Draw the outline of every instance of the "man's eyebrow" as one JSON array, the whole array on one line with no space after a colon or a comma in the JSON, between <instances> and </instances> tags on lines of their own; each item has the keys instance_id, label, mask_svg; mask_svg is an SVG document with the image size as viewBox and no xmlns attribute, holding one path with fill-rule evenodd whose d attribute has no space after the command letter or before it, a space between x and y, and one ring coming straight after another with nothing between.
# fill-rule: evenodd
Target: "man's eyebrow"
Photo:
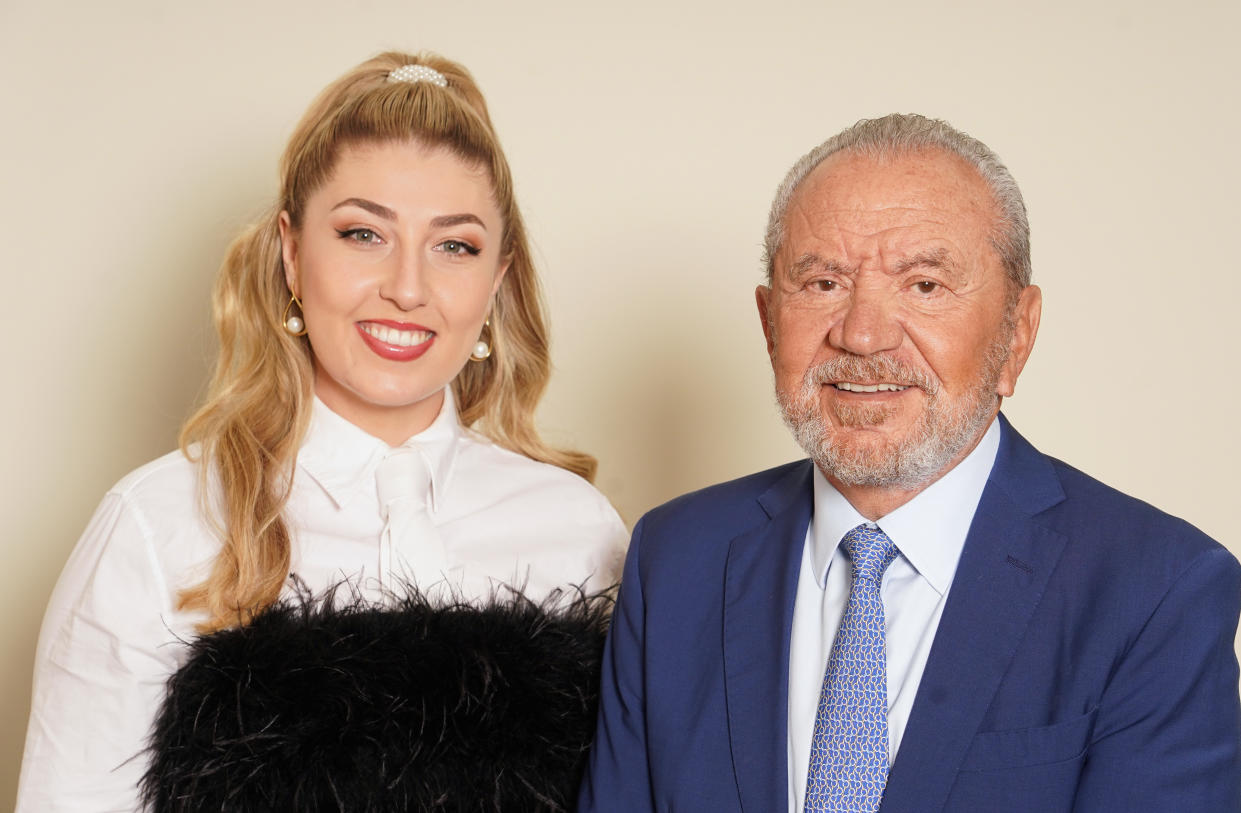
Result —
<instances>
[{"instance_id":1,"label":"man's eyebrow","mask_svg":"<svg viewBox=\"0 0 1241 813\"><path fill-rule=\"evenodd\" d=\"M792 263L789 269L789 277L794 281L817 271L843 275L849 275L855 273L856 269L844 265L834 260L825 259L812 253L805 253Z\"/></svg>"},{"instance_id":2,"label":"man's eyebrow","mask_svg":"<svg viewBox=\"0 0 1241 813\"><path fill-rule=\"evenodd\" d=\"M473 214L469 213L446 215L436 217L431 220L431 226L437 228L445 228L468 223L476 224L486 230L486 226L480 218Z\"/></svg>"},{"instance_id":3,"label":"man's eyebrow","mask_svg":"<svg viewBox=\"0 0 1241 813\"><path fill-rule=\"evenodd\" d=\"M397 215L395 211L378 203L362 198L352 197L341 201L332 207L332 211L350 205L358 207L386 220L395 222L397 219Z\"/></svg>"},{"instance_id":4,"label":"man's eyebrow","mask_svg":"<svg viewBox=\"0 0 1241 813\"><path fill-rule=\"evenodd\" d=\"M896 265L894 273L901 274L914 268L922 266L939 269L951 273L956 271L957 267L948 250L943 248L937 248L916 253L900 259Z\"/></svg>"}]
</instances>

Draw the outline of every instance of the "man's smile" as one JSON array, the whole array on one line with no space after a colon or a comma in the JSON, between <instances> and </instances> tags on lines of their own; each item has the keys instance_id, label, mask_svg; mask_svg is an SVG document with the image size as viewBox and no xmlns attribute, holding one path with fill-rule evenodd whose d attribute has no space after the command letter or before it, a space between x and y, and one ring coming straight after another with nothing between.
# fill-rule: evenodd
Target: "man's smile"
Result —
<instances>
[{"instance_id":1,"label":"man's smile","mask_svg":"<svg viewBox=\"0 0 1241 813\"><path fill-rule=\"evenodd\" d=\"M831 385L839 390L858 393L893 392L899 392L909 388L912 385L904 385L889 383L882 383L868 384L845 381L840 382L835 382Z\"/></svg>"}]
</instances>

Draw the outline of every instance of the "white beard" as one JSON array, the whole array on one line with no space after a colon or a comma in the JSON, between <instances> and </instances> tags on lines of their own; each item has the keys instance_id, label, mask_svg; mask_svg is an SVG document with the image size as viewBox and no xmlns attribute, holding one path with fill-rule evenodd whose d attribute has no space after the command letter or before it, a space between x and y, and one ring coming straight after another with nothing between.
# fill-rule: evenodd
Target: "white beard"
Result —
<instances>
[{"instance_id":1,"label":"white beard","mask_svg":"<svg viewBox=\"0 0 1241 813\"><path fill-rule=\"evenodd\" d=\"M997 405L996 385L1009 353L1011 327L1002 331L987 352L982 372L974 386L957 399L945 400L940 383L931 373L913 368L886 356L842 356L807 370L800 391L790 394L777 391L776 396L782 415L799 444L822 471L845 485L919 490L947 470L963 451L977 441L994 416ZM819 392L826 381L877 380L919 387L926 394L923 408L915 424L903 437L878 445L856 442L823 418ZM844 426L879 425L892 416L893 408L882 404L839 407L837 417Z\"/></svg>"}]
</instances>

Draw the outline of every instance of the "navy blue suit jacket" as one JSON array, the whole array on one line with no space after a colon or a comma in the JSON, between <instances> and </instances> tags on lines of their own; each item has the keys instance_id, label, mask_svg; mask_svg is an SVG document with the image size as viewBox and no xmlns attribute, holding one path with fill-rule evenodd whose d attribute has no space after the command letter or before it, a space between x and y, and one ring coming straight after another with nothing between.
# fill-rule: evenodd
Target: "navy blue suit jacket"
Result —
<instances>
[{"instance_id":1,"label":"navy blue suit jacket","mask_svg":"<svg viewBox=\"0 0 1241 813\"><path fill-rule=\"evenodd\" d=\"M1192 527L1036 451L1004 421L998 456L973 521L883 799L882 812L978 811L1241 811L1241 713L1233 640L1241 604L1241 567L1225 549ZM791 620L805 532L812 513L811 463L804 460L684 496L648 513L636 527L605 655L598 732L578 805L581 812L691 811L765 813L787 809L787 687Z\"/></svg>"}]
</instances>

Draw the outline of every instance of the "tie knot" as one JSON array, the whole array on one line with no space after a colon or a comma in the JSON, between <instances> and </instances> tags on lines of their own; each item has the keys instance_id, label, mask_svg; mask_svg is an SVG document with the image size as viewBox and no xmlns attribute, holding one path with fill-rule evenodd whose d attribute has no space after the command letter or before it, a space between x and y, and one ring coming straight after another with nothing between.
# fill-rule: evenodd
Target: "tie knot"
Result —
<instances>
[{"instance_id":1,"label":"tie knot","mask_svg":"<svg viewBox=\"0 0 1241 813\"><path fill-rule=\"evenodd\" d=\"M376 472L378 496L386 517L390 506L402 500L421 505L426 503L430 484L430 472L418 450L408 446L402 446L391 450L380 464Z\"/></svg>"},{"instance_id":2,"label":"tie knot","mask_svg":"<svg viewBox=\"0 0 1241 813\"><path fill-rule=\"evenodd\" d=\"M896 557L898 551L895 545L882 530L864 525L859 525L847 533L840 543L852 560L855 578L862 578L878 582L886 569Z\"/></svg>"}]
</instances>

